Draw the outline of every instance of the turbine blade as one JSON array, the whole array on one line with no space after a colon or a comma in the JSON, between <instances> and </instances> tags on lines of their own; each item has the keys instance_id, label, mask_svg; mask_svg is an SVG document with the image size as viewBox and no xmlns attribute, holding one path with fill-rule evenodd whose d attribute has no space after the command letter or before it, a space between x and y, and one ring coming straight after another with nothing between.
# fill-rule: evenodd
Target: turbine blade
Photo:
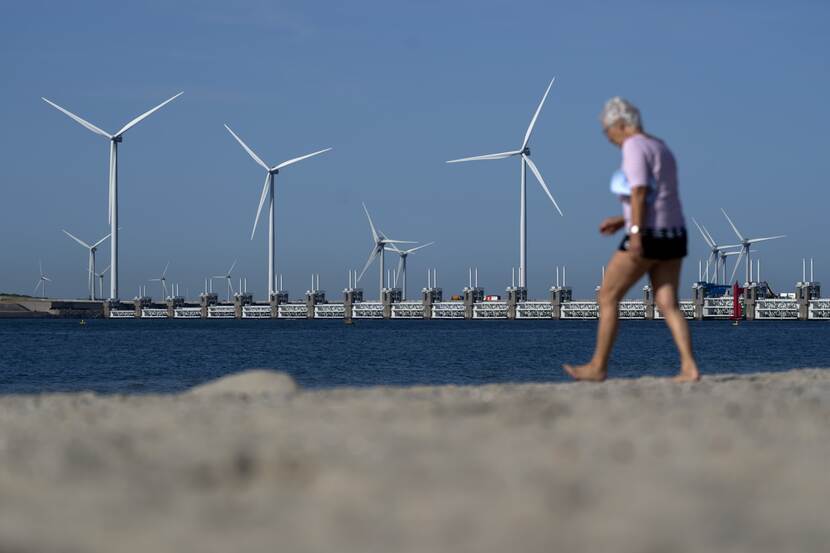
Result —
<instances>
[{"instance_id":1,"label":"turbine blade","mask_svg":"<svg viewBox=\"0 0 830 553\"><path fill-rule=\"evenodd\" d=\"M326 152L331 150L333 148L327 148L315 152L298 157L287 160L272 168L271 170L274 171L278 170L303 160Z\"/></svg>"},{"instance_id":2,"label":"turbine blade","mask_svg":"<svg viewBox=\"0 0 830 553\"><path fill-rule=\"evenodd\" d=\"M169 267L169 263L168 261L164 269L161 278L163 279L166 275L166 273Z\"/></svg>"},{"instance_id":3,"label":"turbine blade","mask_svg":"<svg viewBox=\"0 0 830 553\"><path fill-rule=\"evenodd\" d=\"M148 279L148 282L159 282L162 280L159 278L151 278L153 279Z\"/></svg>"},{"instance_id":4,"label":"turbine blade","mask_svg":"<svg viewBox=\"0 0 830 553\"><path fill-rule=\"evenodd\" d=\"M367 261L361 272L358 277L356 282L359 282L377 255L379 251L375 245L370 253Z\"/></svg>"},{"instance_id":5,"label":"turbine blade","mask_svg":"<svg viewBox=\"0 0 830 553\"><path fill-rule=\"evenodd\" d=\"M48 278L50 277L45 276L44 275L43 280L50 282L52 282L52 279Z\"/></svg>"},{"instance_id":6,"label":"turbine blade","mask_svg":"<svg viewBox=\"0 0 830 553\"><path fill-rule=\"evenodd\" d=\"M363 208L369 222L372 235L373 239L376 244L380 242L380 238L376 229L374 225L365 203L363 203Z\"/></svg>"},{"instance_id":7,"label":"turbine blade","mask_svg":"<svg viewBox=\"0 0 830 553\"><path fill-rule=\"evenodd\" d=\"M238 260L235 260L226 274L231 275L236 265Z\"/></svg>"},{"instance_id":8,"label":"turbine blade","mask_svg":"<svg viewBox=\"0 0 830 553\"><path fill-rule=\"evenodd\" d=\"M103 276L111 267L111 265L108 265L99 275L99 276Z\"/></svg>"},{"instance_id":9,"label":"turbine blade","mask_svg":"<svg viewBox=\"0 0 830 553\"><path fill-rule=\"evenodd\" d=\"M737 228L734 224L731 219L723 208L721 208L721 210L725 216L731 226L738 237L743 243L744 239L744 238L740 233Z\"/></svg>"},{"instance_id":10,"label":"turbine blade","mask_svg":"<svg viewBox=\"0 0 830 553\"><path fill-rule=\"evenodd\" d=\"M106 138L111 139L113 136L89 122L63 108L43 97L41 98L50 105L62 112L89 130Z\"/></svg>"},{"instance_id":11,"label":"turbine blade","mask_svg":"<svg viewBox=\"0 0 830 553\"><path fill-rule=\"evenodd\" d=\"M538 169L532 161L528 155L522 154L522 157L536 177L538 181L552 202L554 206L561 216L564 216L560 208L543 179L541 174Z\"/></svg>"},{"instance_id":12,"label":"turbine blade","mask_svg":"<svg viewBox=\"0 0 830 553\"><path fill-rule=\"evenodd\" d=\"M404 256L400 256L395 275L395 285L397 285L397 282L401 275L404 260Z\"/></svg>"},{"instance_id":13,"label":"turbine blade","mask_svg":"<svg viewBox=\"0 0 830 553\"><path fill-rule=\"evenodd\" d=\"M533 117L526 132L522 145L522 150L527 147L533 131L535 125L549 92L555 81L555 76L551 80Z\"/></svg>"},{"instance_id":14,"label":"turbine blade","mask_svg":"<svg viewBox=\"0 0 830 553\"><path fill-rule=\"evenodd\" d=\"M771 240L786 237L786 235L777 235L775 236L767 237L751 239L747 241L747 242L751 244L753 243Z\"/></svg>"},{"instance_id":15,"label":"turbine blade","mask_svg":"<svg viewBox=\"0 0 830 553\"><path fill-rule=\"evenodd\" d=\"M414 252L420 249L425 248L434 244L436 243L434 242L430 242L410 249L405 251L405 253L409 254Z\"/></svg>"},{"instance_id":16,"label":"turbine blade","mask_svg":"<svg viewBox=\"0 0 830 553\"><path fill-rule=\"evenodd\" d=\"M705 226L702 227L704 231L708 237L711 244L713 248L717 248L718 246L711 234Z\"/></svg>"},{"instance_id":17,"label":"turbine blade","mask_svg":"<svg viewBox=\"0 0 830 553\"><path fill-rule=\"evenodd\" d=\"M235 134L229 126L225 123L225 127L230 133L239 143L248 154L262 167L267 171L271 171L270 170L269 166L250 148L242 140L239 136Z\"/></svg>"},{"instance_id":18,"label":"turbine blade","mask_svg":"<svg viewBox=\"0 0 830 553\"><path fill-rule=\"evenodd\" d=\"M265 202L267 196L270 178L271 178L271 174L267 172L263 188L254 223L251 236L251 240L253 240L263 206Z\"/></svg>"},{"instance_id":19,"label":"turbine blade","mask_svg":"<svg viewBox=\"0 0 830 553\"><path fill-rule=\"evenodd\" d=\"M692 220L695 225L698 229L703 237L704 241L711 247L714 248L715 246L710 240L706 233L696 220L696 219L692 218Z\"/></svg>"},{"instance_id":20,"label":"turbine blade","mask_svg":"<svg viewBox=\"0 0 830 553\"><path fill-rule=\"evenodd\" d=\"M411 241L393 240L383 238L380 242L385 245L386 244L416 244L417 242L415 241Z\"/></svg>"},{"instance_id":21,"label":"turbine blade","mask_svg":"<svg viewBox=\"0 0 830 553\"><path fill-rule=\"evenodd\" d=\"M93 245L93 247L97 247L108 239L111 235L111 233L108 233L108 234Z\"/></svg>"},{"instance_id":22,"label":"turbine blade","mask_svg":"<svg viewBox=\"0 0 830 553\"><path fill-rule=\"evenodd\" d=\"M185 92L182 91L165 101L135 118L128 123L120 130L114 136L120 136L128 130L149 116L177 98Z\"/></svg>"},{"instance_id":23,"label":"turbine blade","mask_svg":"<svg viewBox=\"0 0 830 553\"><path fill-rule=\"evenodd\" d=\"M476 156L457 159L450 160L445 163L456 163L469 161L484 160L492 160L503 159L520 154L522 150L513 151L490 154Z\"/></svg>"},{"instance_id":24,"label":"turbine blade","mask_svg":"<svg viewBox=\"0 0 830 553\"><path fill-rule=\"evenodd\" d=\"M736 272L740 265L742 259L744 255L744 250L742 249L739 253L729 280L730 284L734 282Z\"/></svg>"},{"instance_id":25,"label":"turbine blade","mask_svg":"<svg viewBox=\"0 0 830 553\"><path fill-rule=\"evenodd\" d=\"M67 231L63 230L64 233L72 239L84 247L88 249L92 249L92 246L81 240Z\"/></svg>"}]
</instances>

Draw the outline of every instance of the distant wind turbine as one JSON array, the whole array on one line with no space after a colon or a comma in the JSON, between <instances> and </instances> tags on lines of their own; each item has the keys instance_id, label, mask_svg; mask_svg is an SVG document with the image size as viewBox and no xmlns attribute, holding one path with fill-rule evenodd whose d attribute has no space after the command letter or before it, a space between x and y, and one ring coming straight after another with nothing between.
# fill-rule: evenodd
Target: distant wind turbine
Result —
<instances>
[{"instance_id":1,"label":"distant wind turbine","mask_svg":"<svg viewBox=\"0 0 830 553\"><path fill-rule=\"evenodd\" d=\"M49 277L44 274L42 265L42 261L39 261L39 272L40 276L35 286L33 294L36 294L38 289L42 287L42 291L43 297L47 297L47 287L46 282L53 282Z\"/></svg>"},{"instance_id":2,"label":"distant wind turbine","mask_svg":"<svg viewBox=\"0 0 830 553\"><path fill-rule=\"evenodd\" d=\"M111 236L108 234L93 244L91 245L83 241L65 230L62 230L66 235L88 250L88 282L89 300L95 300L95 276L96 252L98 247Z\"/></svg>"},{"instance_id":3,"label":"distant wind turbine","mask_svg":"<svg viewBox=\"0 0 830 553\"><path fill-rule=\"evenodd\" d=\"M539 170L531 159L529 144L536 122L555 79L555 76L550 82L529 124L520 149L504 152L463 158L446 161L450 163L484 160L495 160L518 156L521 164L520 183L520 259L519 286L523 288L527 286L526 280L527 272L527 245L526 236L527 228L526 205L526 170L528 166L537 179L540 185L549 198L560 215L564 215L545 182Z\"/></svg>"},{"instance_id":4,"label":"distant wind turbine","mask_svg":"<svg viewBox=\"0 0 830 553\"><path fill-rule=\"evenodd\" d=\"M159 278L154 278L147 280L150 282L160 282L162 288L163 294L162 300L164 300L168 297L168 293L166 281L166 274L169 267L169 263L168 261L165 267Z\"/></svg>"},{"instance_id":5,"label":"distant wind turbine","mask_svg":"<svg viewBox=\"0 0 830 553\"><path fill-rule=\"evenodd\" d=\"M118 171L117 153L118 146L123 140L123 134L128 130L159 109L180 96L183 92L179 93L130 121L114 134L109 133L45 98L41 98L47 103L89 130L110 140L109 185L108 220L111 226L111 251L110 300L117 300L119 296L118 285Z\"/></svg>"},{"instance_id":6,"label":"distant wind turbine","mask_svg":"<svg viewBox=\"0 0 830 553\"><path fill-rule=\"evenodd\" d=\"M363 208L368 220L374 244L367 261L363 269L357 278L359 282L375 258L379 256L379 298L382 298L382 291L384 287L384 273L385 251L386 245L399 244L413 244L416 242L406 241L392 240L386 237L383 232L377 229L374 225L364 202Z\"/></svg>"},{"instance_id":7,"label":"distant wind turbine","mask_svg":"<svg viewBox=\"0 0 830 553\"><path fill-rule=\"evenodd\" d=\"M103 282L104 276L110 268L108 265L103 271L99 273L95 273L94 271L90 271L93 275L99 279L99 297L103 298Z\"/></svg>"},{"instance_id":8,"label":"distant wind turbine","mask_svg":"<svg viewBox=\"0 0 830 553\"><path fill-rule=\"evenodd\" d=\"M225 275L218 275L211 277L217 279L223 279L227 281L227 301L230 302L231 296L234 292L232 284L232 272L237 264L237 260L235 260L230 267Z\"/></svg>"},{"instance_id":9,"label":"distant wind turbine","mask_svg":"<svg viewBox=\"0 0 830 553\"><path fill-rule=\"evenodd\" d=\"M724 209L721 210L741 243L741 250L730 278L730 282L734 281L736 271L741 261L742 257L746 256L745 275L745 282L749 284L751 279L750 256L750 249L751 245L759 242L777 239L785 237L787 235L777 235L768 237L748 239L743 236L739 231Z\"/></svg>"},{"instance_id":10,"label":"distant wind turbine","mask_svg":"<svg viewBox=\"0 0 830 553\"><path fill-rule=\"evenodd\" d=\"M702 235L704 240L710 249L709 259L713 261L715 265L715 281L720 276L725 279L725 263L727 254L723 251L733 248L740 248L741 244L731 245L721 245L717 244L712 236L706 228L702 226L692 217L692 220ZM709 274L707 272L707 282L709 278ZM708 269L708 261L707 266Z\"/></svg>"},{"instance_id":11,"label":"distant wind turbine","mask_svg":"<svg viewBox=\"0 0 830 553\"><path fill-rule=\"evenodd\" d=\"M406 278L407 270L407 259L409 255L423 248L433 245L436 242L430 242L419 246L405 250L399 249L395 244L391 244L391 250L397 253L400 257L395 276L395 286L400 277L402 284L402 299L406 301L407 293L407 282Z\"/></svg>"},{"instance_id":12,"label":"distant wind turbine","mask_svg":"<svg viewBox=\"0 0 830 553\"><path fill-rule=\"evenodd\" d=\"M268 165L225 123L225 127L229 132L256 163L266 170L266 176L251 235L251 241L254 236L263 206L267 197L269 204L268 262L268 291L269 299L275 292L275 224L274 201L274 177L281 169L298 162L331 150L333 148L327 148L288 160L273 166Z\"/></svg>"}]
</instances>

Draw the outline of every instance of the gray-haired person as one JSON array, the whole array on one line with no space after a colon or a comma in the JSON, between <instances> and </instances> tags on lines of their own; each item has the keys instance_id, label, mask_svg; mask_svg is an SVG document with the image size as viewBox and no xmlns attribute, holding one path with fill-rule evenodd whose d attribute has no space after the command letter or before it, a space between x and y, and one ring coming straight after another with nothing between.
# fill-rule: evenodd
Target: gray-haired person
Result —
<instances>
[{"instance_id":1,"label":"gray-haired person","mask_svg":"<svg viewBox=\"0 0 830 553\"><path fill-rule=\"evenodd\" d=\"M639 109L625 99L614 97L606 103L600 117L604 132L609 141L622 149L622 167L614 176L611 185L612 191L619 194L624 215L606 218L598 228L603 235L612 235L625 228L625 235L618 249L610 259L599 294L600 317L595 351L590 362L581 366L564 365L564 369L574 378L580 380L602 381L606 378L608 360L616 335L618 323L618 303L632 286L645 274L649 275L654 293L655 302L671 331L680 354L680 370L675 379L682 381L699 380L699 372L693 353L688 325L678 305L678 286L683 257L687 255L687 236L678 189L677 165L673 154L663 141L644 132Z\"/></svg>"}]
</instances>

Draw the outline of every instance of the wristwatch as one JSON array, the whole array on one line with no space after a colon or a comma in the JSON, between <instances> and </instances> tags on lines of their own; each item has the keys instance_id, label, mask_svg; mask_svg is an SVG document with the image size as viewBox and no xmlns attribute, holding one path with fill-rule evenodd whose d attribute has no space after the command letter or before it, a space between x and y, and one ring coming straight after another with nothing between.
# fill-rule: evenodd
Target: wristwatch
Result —
<instances>
[{"instance_id":1,"label":"wristwatch","mask_svg":"<svg viewBox=\"0 0 830 553\"><path fill-rule=\"evenodd\" d=\"M637 224L631 226L629 229L629 234L631 235L635 235L640 233L640 228Z\"/></svg>"}]
</instances>

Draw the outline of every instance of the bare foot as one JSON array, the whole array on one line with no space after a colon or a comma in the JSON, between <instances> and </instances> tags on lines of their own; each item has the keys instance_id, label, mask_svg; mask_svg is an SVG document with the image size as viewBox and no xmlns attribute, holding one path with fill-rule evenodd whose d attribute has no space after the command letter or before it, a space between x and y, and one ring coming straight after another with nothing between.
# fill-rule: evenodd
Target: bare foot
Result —
<instances>
[{"instance_id":1,"label":"bare foot","mask_svg":"<svg viewBox=\"0 0 830 553\"><path fill-rule=\"evenodd\" d=\"M604 381L607 375L607 370L589 363L584 365L575 366L568 364L563 364L563 369L576 380L599 382Z\"/></svg>"},{"instance_id":2,"label":"bare foot","mask_svg":"<svg viewBox=\"0 0 830 553\"><path fill-rule=\"evenodd\" d=\"M676 382L692 382L700 380L700 376L699 371L695 363L685 364L682 365L680 373L672 378Z\"/></svg>"}]
</instances>

